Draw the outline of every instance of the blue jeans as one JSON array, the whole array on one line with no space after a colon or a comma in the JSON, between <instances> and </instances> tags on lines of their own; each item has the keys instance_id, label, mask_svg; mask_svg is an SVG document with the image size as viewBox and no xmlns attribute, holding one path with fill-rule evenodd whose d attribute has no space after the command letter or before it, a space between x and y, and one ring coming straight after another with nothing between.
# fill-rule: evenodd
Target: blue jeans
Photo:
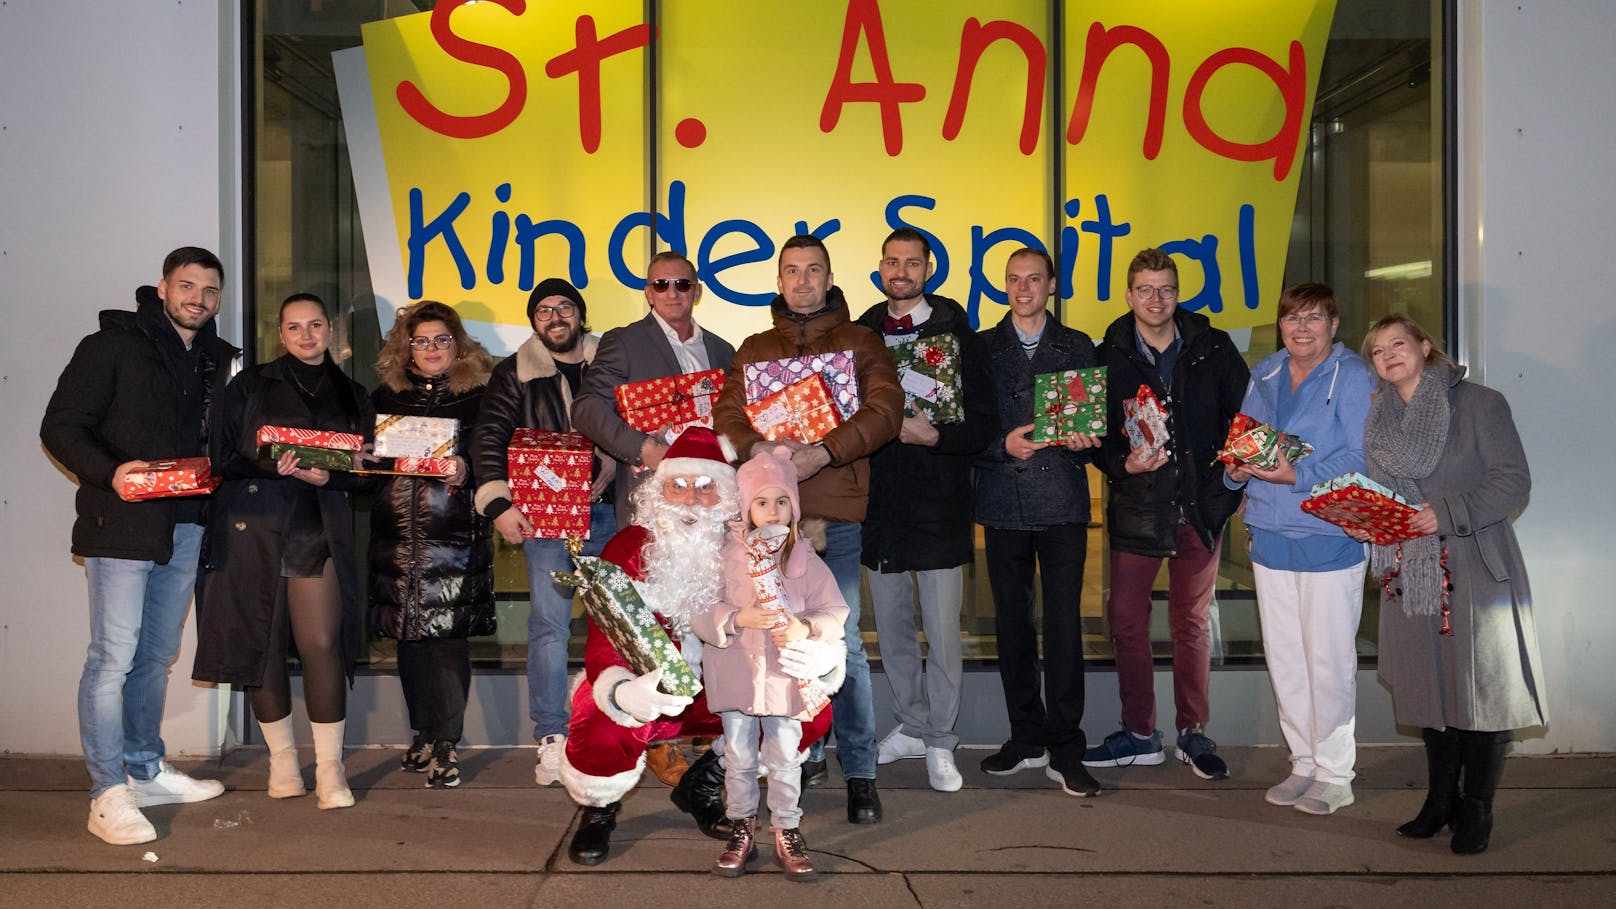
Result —
<instances>
[{"instance_id":1,"label":"blue jeans","mask_svg":"<svg viewBox=\"0 0 1616 909\"><path fill-rule=\"evenodd\" d=\"M568 680L568 645L571 634L572 589L555 583L550 570L572 571L573 565L564 541L552 539L527 539L524 543L530 590L527 671L530 718L534 721L534 740L539 741L551 734L566 735L569 717L567 708ZM584 555L598 555L616 530L613 504L608 501L591 505L590 539L584 542Z\"/></svg>"},{"instance_id":2,"label":"blue jeans","mask_svg":"<svg viewBox=\"0 0 1616 909\"><path fill-rule=\"evenodd\" d=\"M89 597L90 641L77 697L81 744L92 781L92 798L125 781L130 776L146 781L158 774L165 750L160 731L170 668L180 650L183 623L192 599L203 533L200 524L175 525L172 554L168 563L114 558L85 558Z\"/></svg>"},{"instance_id":3,"label":"blue jeans","mask_svg":"<svg viewBox=\"0 0 1616 909\"><path fill-rule=\"evenodd\" d=\"M832 573L849 608L844 630L847 650L846 679L842 687L832 698L832 729L835 735L839 764L844 779L876 779L875 723L870 671L860 632L861 599L860 586L861 525L857 523L826 521L827 548L823 558ZM809 760L824 760L824 745L822 740L810 747Z\"/></svg>"}]
</instances>

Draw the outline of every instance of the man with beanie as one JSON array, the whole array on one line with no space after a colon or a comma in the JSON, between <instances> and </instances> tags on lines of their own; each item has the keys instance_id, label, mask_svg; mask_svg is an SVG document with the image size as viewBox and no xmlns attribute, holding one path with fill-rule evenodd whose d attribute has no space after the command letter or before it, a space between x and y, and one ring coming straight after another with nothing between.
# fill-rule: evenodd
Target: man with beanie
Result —
<instances>
[{"instance_id":1,"label":"man with beanie","mask_svg":"<svg viewBox=\"0 0 1616 909\"><path fill-rule=\"evenodd\" d=\"M723 599L723 576L719 568L728 521L740 511L733 447L709 428L689 427L667 449L651 477L637 488L632 502L635 523L624 527L605 546L602 557L623 569L671 639L682 647L688 660L699 643L690 633L692 618ZM590 866L605 860L622 799L636 784L645 765L645 750L652 742L681 737L722 735L722 722L707 709L705 692L690 698L660 691L660 669L638 676L591 619L585 649L585 678L574 695L572 717L561 772L569 794L584 810L568 850L571 860ZM710 751L692 765L671 796L677 806L695 816L699 829L711 837L728 840L731 830L723 800L723 771L717 751ZM835 645L807 639L790 645L816 677L830 672L841 656ZM819 718L804 725L803 744L823 736L827 723Z\"/></svg>"},{"instance_id":2,"label":"man with beanie","mask_svg":"<svg viewBox=\"0 0 1616 909\"><path fill-rule=\"evenodd\" d=\"M62 373L39 430L47 451L79 480L71 551L83 559L89 586L90 642L78 693L79 727L85 760L92 782L88 831L112 845L130 845L156 840L156 830L139 808L212 799L225 791L219 781L194 779L168 765L160 732L171 663L177 658L198 567L207 503L200 497L127 500L120 489L126 475L147 470L151 461L206 455L212 413L220 402L237 350L217 336L214 318L220 307L224 268L213 252L183 246L167 255L157 287L143 286L136 291L136 311L102 311L101 330L83 339Z\"/></svg>"},{"instance_id":3,"label":"man with beanie","mask_svg":"<svg viewBox=\"0 0 1616 909\"><path fill-rule=\"evenodd\" d=\"M870 674L859 626L861 610L860 581L861 529L869 497L870 455L898 435L903 416L903 395L891 357L878 334L852 321L842 291L834 285L828 253L822 241L811 235L797 235L783 243L778 261L777 295L769 305L774 327L746 339L737 353L714 411L715 426L749 454L763 439L745 415L744 364L814 354L852 351L860 399L860 409L813 446L787 441L798 473L805 522L824 521L826 561L850 609L845 629L846 682L831 701L838 759L847 788L849 822L860 824L879 823L883 812L876 787L876 746ZM816 749L804 766L803 779L807 786L824 773L822 749Z\"/></svg>"},{"instance_id":4,"label":"man with beanie","mask_svg":"<svg viewBox=\"0 0 1616 909\"><path fill-rule=\"evenodd\" d=\"M953 337L959 353L960 421L934 424L923 410L903 418L898 437L872 455L868 511L862 526L862 564L867 568L884 673L892 688L897 725L879 742L877 764L924 757L930 786L937 791L956 792L963 782L953 759L959 738L955 733L963 680L960 620L963 603L964 565L974 559L971 468L973 456L987 446L996 430L991 382L985 351L962 306L950 298L925 293L933 270L929 240L911 228L898 228L884 242L878 268L887 299L869 308L857 321L877 332L889 347L930 338ZM919 635L923 630L928 649L923 672ZM917 598L921 622L918 630L915 619Z\"/></svg>"},{"instance_id":5,"label":"man with beanie","mask_svg":"<svg viewBox=\"0 0 1616 909\"><path fill-rule=\"evenodd\" d=\"M587 307L579 291L561 277L542 280L530 294L527 311L535 334L495 367L488 382L470 444L478 484L474 500L476 509L493 521L494 528L507 542L524 546L530 587L527 670L529 710L538 747L534 779L540 787L558 784L567 726L567 648L571 632L572 592L553 581L551 569L569 570L572 565L563 540L528 538L533 526L511 502L508 480L508 449L514 429L529 428L561 432L572 431L571 409L596 351L596 339L587 333ZM585 545L588 554L595 554L616 529L611 494L615 464L596 455L592 474L590 539Z\"/></svg>"}]
</instances>

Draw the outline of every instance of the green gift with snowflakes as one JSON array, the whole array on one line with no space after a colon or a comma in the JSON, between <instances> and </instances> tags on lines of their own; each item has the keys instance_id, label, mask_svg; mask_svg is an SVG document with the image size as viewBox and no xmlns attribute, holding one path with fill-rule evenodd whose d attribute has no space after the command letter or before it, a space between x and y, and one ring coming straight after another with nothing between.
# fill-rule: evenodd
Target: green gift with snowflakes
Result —
<instances>
[{"instance_id":1,"label":"green gift with snowflakes","mask_svg":"<svg viewBox=\"0 0 1616 909\"><path fill-rule=\"evenodd\" d=\"M567 544L576 568L575 572L551 571L557 582L576 589L589 616L636 675L643 675L657 668L664 670L658 688L668 694L693 697L702 690L702 685L652 611L643 601L628 575L619 566L602 558L581 555L581 540L572 536Z\"/></svg>"},{"instance_id":2,"label":"green gift with snowflakes","mask_svg":"<svg viewBox=\"0 0 1616 909\"><path fill-rule=\"evenodd\" d=\"M960 352L958 340L953 334L945 333L902 343L890 348L905 396L905 413L911 416L924 412L933 424L957 423L963 420L960 368Z\"/></svg>"}]
</instances>

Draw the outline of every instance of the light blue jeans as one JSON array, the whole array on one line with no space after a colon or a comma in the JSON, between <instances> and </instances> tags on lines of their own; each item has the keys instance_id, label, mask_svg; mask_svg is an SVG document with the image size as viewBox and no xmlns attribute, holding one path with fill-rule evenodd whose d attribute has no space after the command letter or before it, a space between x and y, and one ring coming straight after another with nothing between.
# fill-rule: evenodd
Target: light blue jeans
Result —
<instances>
[{"instance_id":1,"label":"light blue jeans","mask_svg":"<svg viewBox=\"0 0 1616 909\"><path fill-rule=\"evenodd\" d=\"M192 599L204 527L194 524L175 525L171 558L166 565L150 561L110 558L85 558L89 598L90 641L77 697L81 744L92 783L92 798L130 777L148 781L158 773L166 751L160 733L170 669L180 650L183 624Z\"/></svg>"},{"instance_id":2,"label":"light blue jeans","mask_svg":"<svg viewBox=\"0 0 1616 909\"><path fill-rule=\"evenodd\" d=\"M547 539L527 539L524 543L530 590L527 672L530 717L534 723L534 738L536 742L551 734L566 734L569 717L566 700L568 692L568 645L571 634L572 589L555 583L550 570L571 571L574 567L563 540ZM583 553L597 556L616 530L613 504L608 501L592 504L591 510L590 539L584 542Z\"/></svg>"},{"instance_id":3,"label":"light blue jeans","mask_svg":"<svg viewBox=\"0 0 1616 909\"><path fill-rule=\"evenodd\" d=\"M876 779L875 723L870 671L859 628L861 609L861 524L827 521L826 533L827 547L823 557L849 607L848 616L844 627L847 652L846 679L842 687L832 698L832 729L835 735L839 765L844 779ZM809 760L824 760L824 744L822 739L811 746Z\"/></svg>"}]
</instances>

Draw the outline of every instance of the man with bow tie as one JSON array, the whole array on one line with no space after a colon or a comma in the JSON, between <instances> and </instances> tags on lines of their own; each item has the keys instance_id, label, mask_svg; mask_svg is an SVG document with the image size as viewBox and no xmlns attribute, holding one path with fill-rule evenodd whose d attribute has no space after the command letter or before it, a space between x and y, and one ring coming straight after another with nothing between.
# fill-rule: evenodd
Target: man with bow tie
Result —
<instances>
[{"instance_id":1,"label":"man with bow tie","mask_svg":"<svg viewBox=\"0 0 1616 909\"><path fill-rule=\"evenodd\" d=\"M933 271L929 240L910 227L894 230L883 243L879 272L886 300L869 308L858 321L881 334L888 347L951 334L958 343L961 421L934 423L925 410L909 408L897 436L872 456L869 505L862 527L862 563L867 569L884 671L893 691L897 724L878 746L877 763L924 757L930 787L943 792L957 791L963 782L953 758L962 682L961 618L965 564L974 560L971 471L973 458L993 440L997 425L988 359L964 309L952 299L925 293ZM919 374L903 378L906 391L915 395L928 380ZM915 617L918 593L920 625L929 647L922 662Z\"/></svg>"}]
</instances>

